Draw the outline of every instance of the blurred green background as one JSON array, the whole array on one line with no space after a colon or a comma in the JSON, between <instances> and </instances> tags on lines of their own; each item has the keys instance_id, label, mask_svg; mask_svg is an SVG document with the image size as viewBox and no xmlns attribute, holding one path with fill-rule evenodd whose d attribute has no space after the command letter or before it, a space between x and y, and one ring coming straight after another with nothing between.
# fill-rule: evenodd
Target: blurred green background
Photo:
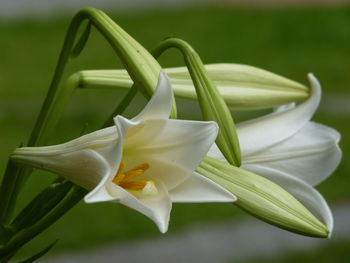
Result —
<instances>
[{"instance_id":1,"label":"blurred green background","mask_svg":"<svg viewBox=\"0 0 350 263\"><path fill-rule=\"evenodd\" d=\"M159 41L170 36L180 37L188 41L198 52L205 63L229 62L253 65L307 84L306 74L311 71L318 77L323 87L325 103L330 96L335 104L324 103L314 120L335 128L343 135L341 145L344 154L343 161L332 176L318 187L321 192L332 205L350 200L350 181L348 177L350 170L349 154L350 148L349 134L350 112L346 98L350 98L349 86L350 82L350 7L268 8L253 8L215 7L207 7L170 10L150 10L146 12L122 13L107 13L120 25L148 49L152 49ZM0 22L0 171L4 170L8 156L21 142L25 142L29 136L50 82L67 27L70 21L70 16L39 19L24 19ZM29 255L56 239L61 239L50 255L64 251L73 251L146 236L157 236L161 235L152 222L136 212L115 204L100 204L88 205L80 203L52 227L21 250L20 255ZM88 131L93 131L99 127L122 96L122 92L106 90L77 90L74 95L50 143L60 143L78 136L87 123ZM221 222L248 216L231 204L174 204L169 232L177 232L186 227L207 222ZM70 63L67 72L67 76L78 70L88 69L121 68L119 60L101 36L94 29L86 48L79 58ZM324 257L322 253L333 256L334 262L346 258L350 240L327 244L319 250L307 252L299 255L280 257L275 262L310 261ZM20 200L22 206L37 192L50 182L54 177L48 173L36 172L26 186ZM162 66L182 66L183 62L181 57L175 50L161 58ZM234 112L236 120L243 120L247 115ZM140 96L135 105L140 108L146 103ZM185 103L186 108L195 108L193 104ZM126 115L131 116L134 112L128 111ZM266 259L269 263L273 259Z\"/></svg>"}]
</instances>

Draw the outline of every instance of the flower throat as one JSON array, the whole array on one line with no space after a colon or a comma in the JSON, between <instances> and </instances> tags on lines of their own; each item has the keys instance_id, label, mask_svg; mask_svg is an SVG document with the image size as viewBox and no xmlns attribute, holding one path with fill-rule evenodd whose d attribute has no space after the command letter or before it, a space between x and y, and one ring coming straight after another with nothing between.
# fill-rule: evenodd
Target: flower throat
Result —
<instances>
[{"instance_id":1,"label":"flower throat","mask_svg":"<svg viewBox=\"0 0 350 263\"><path fill-rule=\"evenodd\" d=\"M129 170L124 172L125 164L126 163L122 162L121 163L118 170L115 176L112 181L114 184L118 185L134 195L157 195L158 191L153 180L135 180L135 178L143 174L147 170L149 169L150 165L147 163L142 163L133 168Z\"/></svg>"}]
</instances>

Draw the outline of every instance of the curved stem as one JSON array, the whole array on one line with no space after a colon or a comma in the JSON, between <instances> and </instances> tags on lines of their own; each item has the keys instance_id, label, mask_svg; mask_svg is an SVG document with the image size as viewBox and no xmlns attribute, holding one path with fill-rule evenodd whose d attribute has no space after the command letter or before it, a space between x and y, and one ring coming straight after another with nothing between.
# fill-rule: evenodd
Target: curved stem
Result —
<instances>
[{"instance_id":1,"label":"curved stem","mask_svg":"<svg viewBox=\"0 0 350 263\"><path fill-rule=\"evenodd\" d=\"M5 172L0 188L0 221L3 227L8 222L11 215L13 211L16 200L19 192L20 186L23 183L24 177L19 175L25 175L33 169L27 168L26 170L22 167L17 167L10 159L7 164Z\"/></svg>"},{"instance_id":2,"label":"curved stem","mask_svg":"<svg viewBox=\"0 0 350 263\"><path fill-rule=\"evenodd\" d=\"M213 121L217 122L219 129L218 135L216 142L218 146L228 162L236 166L241 166L241 158L239 142L234 122L230 111L223 98L217 89L215 85L210 79L204 66L199 56L193 48L186 42L180 39L174 38L170 38L161 42L151 53L157 58L169 48L176 48L183 54L185 62L195 87L199 103L204 119L208 121Z\"/></svg>"}]
</instances>

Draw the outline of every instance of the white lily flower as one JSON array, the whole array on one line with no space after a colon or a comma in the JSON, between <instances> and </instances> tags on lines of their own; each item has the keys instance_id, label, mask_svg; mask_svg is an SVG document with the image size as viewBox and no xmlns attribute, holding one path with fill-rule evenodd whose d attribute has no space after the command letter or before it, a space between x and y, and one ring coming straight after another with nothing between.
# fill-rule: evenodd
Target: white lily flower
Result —
<instances>
[{"instance_id":1,"label":"white lily flower","mask_svg":"<svg viewBox=\"0 0 350 263\"><path fill-rule=\"evenodd\" d=\"M310 98L297 106L293 105L282 106L274 110L273 113L256 119L237 124L237 131L241 147L242 159L242 168L248 170L265 177L270 180L278 184L294 196L308 209L317 217L325 223L331 233L333 226L333 218L330 210L326 202L319 192L313 187L325 179L333 172L340 162L342 154L338 144L340 139L339 133L335 130L326 126L309 121L319 105L321 97L321 88L317 79L311 74L308 75L312 90ZM225 159L214 144L208 155L220 160L224 161Z\"/></svg>"},{"instance_id":2,"label":"white lily flower","mask_svg":"<svg viewBox=\"0 0 350 263\"><path fill-rule=\"evenodd\" d=\"M96 131L66 143L59 145L43 147L26 147L16 149L11 158L16 162L57 173L90 191L84 198L87 203L111 201L123 204L140 212L152 219L163 233L167 231L172 202L232 202L237 199L229 192L205 177L193 172L204 157L215 140L218 130L216 122L206 122L177 120L169 119L171 108L172 97L171 86L166 74L161 73L159 79L158 86L152 98L140 114L130 120L120 116L115 116L115 126Z\"/></svg>"}]
</instances>

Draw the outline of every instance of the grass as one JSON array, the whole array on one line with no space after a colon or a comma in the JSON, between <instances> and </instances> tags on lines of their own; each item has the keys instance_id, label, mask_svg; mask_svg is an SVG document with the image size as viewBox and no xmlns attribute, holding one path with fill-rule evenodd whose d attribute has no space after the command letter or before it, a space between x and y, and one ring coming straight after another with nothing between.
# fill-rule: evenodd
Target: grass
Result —
<instances>
[{"instance_id":1,"label":"grass","mask_svg":"<svg viewBox=\"0 0 350 263\"><path fill-rule=\"evenodd\" d=\"M191 43L201 56L205 63L232 62L252 65L266 69L298 81L306 83L306 73L312 71L319 77L326 93L348 93L350 57L350 8L314 9L257 9L215 8L211 7L169 11L150 11L146 13L120 14L112 14L113 19L150 50L160 41L169 36L181 37ZM0 119L1 130L0 171L3 171L7 157L15 147L27 139L39 110L51 78L70 17L45 20L25 20L11 23L0 22L1 39L0 44L1 55L0 70ZM21 255L28 255L43 247L49 242L57 238L62 239L53 252L80 249L113 241L120 241L148 235L160 235L153 223L137 213L121 206L110 204L85 205L81 203L51 228L22 250ZM119 99L121 94L113 91L80 90L75 93L50 143L59 143L78 136L83 126L88 122L88 132L97 129ZM334 175L319 187L325 198L333 202L350 199L349 182L346 175L350 172L349 161L350 142L348 135L350 115L333 116L325 114L317 114L316 120L338 129L344 136L341 145L344 152L344 159ZM236 218L244 214L230 204L194 204L186 205L176 204L173 210L170 231L177 231L192 224ZM120 63L111 49L94 30L87 46L80 58L70 64L67 74L83 69L108 68L120 68ZM46 185L53 178L46 173L41 172L34 175L29 182L20 201L22 206L33 193ZM162 57L161 62L163 66L176 66L183 65L182 57L173 50ZM145 103L140 99L140 104Z\"/></svg>"}]
</instances>

